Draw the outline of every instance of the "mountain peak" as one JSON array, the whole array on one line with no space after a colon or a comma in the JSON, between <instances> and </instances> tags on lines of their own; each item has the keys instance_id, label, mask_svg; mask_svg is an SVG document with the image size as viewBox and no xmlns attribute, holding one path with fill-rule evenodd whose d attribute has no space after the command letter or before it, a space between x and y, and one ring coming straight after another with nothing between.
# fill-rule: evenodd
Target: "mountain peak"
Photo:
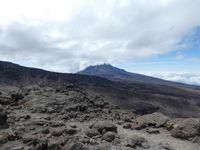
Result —
<instances>
[{"instance_id":1,"label":"mountain peak","mask_svg":"<svg viewBox=\"0 0 200 150\"><path fill-rule=\"evenodd\" d=\"M141 74L128 72L122 69L120 69L111 65L112 64L99 64L101 65L96 65L87 67L87 68L82 71L78 72L78 74L89 75L97 76L109 79L109 80L118 81L124 81L139 82L151 84L158 84L163 85L161 84L168 85L175 85L178 83L172 83L174 82L167 81L157 78L156 78L149 76L143 75Z\"/></svg>"},{"instance_id":2,"label":"mountain peak","mask_svg":"<svg viewBox=\"0 0 200 150\"><path fill-rule=\"evenodd\" d=\"M92 75L107 74L114 74L125 73L126 71L122 69L120 69L111 65L112 64L100 64L98 65L90 66L85 69L84 70L79 72L81 74L88 74Z\"/></svg>"}]
</instances>

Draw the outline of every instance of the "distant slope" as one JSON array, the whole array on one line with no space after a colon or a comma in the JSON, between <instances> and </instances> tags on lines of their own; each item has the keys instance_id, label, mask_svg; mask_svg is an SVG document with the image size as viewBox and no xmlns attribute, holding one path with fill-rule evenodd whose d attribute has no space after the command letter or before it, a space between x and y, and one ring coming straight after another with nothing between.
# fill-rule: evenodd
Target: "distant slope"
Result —
<instances>
[{"instance_id":1,"label":"distant slope","mask_svg":"<svg viewBox=\"0 0 200 150\"><path fill-rule=\"evenodd\" d=\"M130 109L135 112L141 114L145 114L154 112L159 111L172 117L200 117L200 90L191 88L182 88L174 86L169 85L153 84L142 82L127 82L124 80L117 81L105 79L105 78L95 76L78 74L69 74L52 72L34 68L25 67L8 62L4 62L0 61L0 85L2 88L6 85L10 86L14 86L22 88L27 85L34 86L34 85L41 86L43 84L47 84L53 86L57 86L61 84L66 84L71 83L80 87L93 95L99 96L112 103L124 109ZM114 71L118 72L118 69Z\"/></svg>"},{"instance_id":2,"label":"distant slope","mask_svg":"<svg viewBox=\"0 0 200 150\"><path fill-rule=\"evenodd\" d=\"M0 83L11 84L23 84L21 85L28 84L33 84L43 80L52 81L67 82L77 84L79 85L91 83L89 84L99 84L103 83L106 84L110 84L108 83L112 82L104 78L92 76L83 75L66 73L60 73L52 72L40 69L35 68L31 68L22 66L9 62L0 61Z\"/></svg>"},{"instance_id":3,"label":"distant slope","mask_svg":"<svg viewBox=\"0 0 200 150\"><path fill-rule=\"evenodd\" d=\"M132 82L140 82L148 84L154 84L176 86L191 87L196 88L199 86L186 85L186 84L169 81L157 78L144 75L141 74L128 72L122 69L117 68L109 64L104 64L100 65L90 66L85 69L82 71L78 72L78 74L89 75L97 76L102 77L115 81L120 81L120 80Z\"/></svg>"}]
</instances>

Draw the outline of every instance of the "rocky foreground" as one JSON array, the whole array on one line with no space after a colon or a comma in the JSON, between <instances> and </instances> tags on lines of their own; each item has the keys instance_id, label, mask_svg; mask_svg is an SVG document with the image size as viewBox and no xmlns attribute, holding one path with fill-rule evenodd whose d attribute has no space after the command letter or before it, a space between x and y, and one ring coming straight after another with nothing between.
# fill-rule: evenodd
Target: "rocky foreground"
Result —
<instances>
[{"instance_id":1,"label":"rocky foreground","mask_svg":"<svg viewBox=\"0 0 200 150\"><path fill-rule=\"evenodd\" d=\"M45 86L25 86L21 87L11 86L0 86L0 149L3 150L129 150L136 149L141 150L145 149L154 150L200 150L200 118L182 118L172 119L158 112L142 116L138 116L132 112L127 110L123 110L116 106L105 101L100 97L91 95L83 90L71 84L53 87Z\"/></svg>"}]
</instances>

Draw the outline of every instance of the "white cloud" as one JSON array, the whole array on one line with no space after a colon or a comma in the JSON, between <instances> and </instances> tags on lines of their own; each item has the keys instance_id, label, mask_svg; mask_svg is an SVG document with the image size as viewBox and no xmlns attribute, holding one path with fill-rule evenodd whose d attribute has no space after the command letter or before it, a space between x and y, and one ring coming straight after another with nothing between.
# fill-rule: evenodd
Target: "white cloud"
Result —
<instances>
[{"instance_id":1,"label":"white cloud","mask_svg":"<svg viewBox=\"0 0 200 150\"><path fill-rule=\"evenodd\" d=\"M38 22L42 20L49 21L57 21L69 18L73 10L74 9L79 6L80 1L78 0L16 0L0 0L0 24L8 24L14 21L21 21L25 20L31 22Z\"/></svg>"},{"instance_id":2,"label":"white cloud","mask_svg":"<svg viewBox=\"0 0 200 150\"><path fill-rule=\"evenodd\" d=\"M183 83L194 85L200 85L200 73L149 73L148 75L159 78L167 80L172 81Z\"/></svg>"},{"instance_id":3,"label":"white cloud","mask_svg":"<svg viewBox=\"0 0 200 150\"><path fill-rule=\"evenodd\" d=\"M128 60L141 59L164 54L177 48L177 43L194 28L200 25L200 0L156 0L152 2L148 0L68 0L20 0L16 1L12 0L0 0L0 59L12 61L26 65L59 71L70 72L76 71L85 66L90 64L105 63L103 62L116 64Z\"/></svg>"}]
</instances>

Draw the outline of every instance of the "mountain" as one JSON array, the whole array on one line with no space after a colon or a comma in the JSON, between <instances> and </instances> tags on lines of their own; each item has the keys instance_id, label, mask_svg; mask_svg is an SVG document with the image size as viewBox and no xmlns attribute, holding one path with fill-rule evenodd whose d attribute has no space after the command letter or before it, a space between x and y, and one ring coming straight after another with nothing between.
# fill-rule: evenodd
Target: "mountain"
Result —
<instances>
[{"instance_id":1,"label":"mountain","mask_svg":"<svg viewBox=\"0 0 200 150\"><path fill-rule=\"evenodd\" d=\"M171 117L196 117L200 116L200 90L195 87L184 87L176 86L168 84L164 84L166 82L161 80L164 83L162 84L158 84L150 83L152 80L161 81L158 79L151 78L150 77L151 81L147 82L148 77L144 76L141 76L147 79L141 82L139 81L130 81L119 79L121 80L110 80L109 78L105 78L91 75L75 74L57 73L35 68L30 68L21 66L13 63L0 61L0 85L2 88L7 86L12 89L16 87L20 89L24 87L31 86L42 87L47 85L52 87L63 86L68 84L72 84L83 89L87 92L98 97L101 97L107 101L123 109L130 110L138 114L146 114L158 111L163 113ZM104 74L109 71L115 72L119 76L125 74L130 77L132 74L119 69L113 67L109 65L105 65L107 69L100 72L104 72ZM103 66L98 66L101 68Z\"/></svg>"},{"instance_id":2,"label":"mountain","mask_svg":"<svg viewBox=\"0 0 200 150\"><path fill-rule=\"evenodd\" d=\"M157 78L144 75L141 74L128 72L122 69L120 69L109 64L101 64L103 65L98 65L90 66L83 70L79 72L78 73L78 74L89 75L97 76L109 79L115 81L120 81L135 82L139 82L149 84L153 84L166 85L175 86L194 87L198 88L198 86L192 86L180 83L178 83Z\"/></svg>"},{"instance_id":3,"label":"mountain","mask_svg":"<svg viewBox=\"0 0 200 150\"><path fill-rule=\"evenodd\" d=\"M5 150L23 149L44 150L59 150L63 149L67 150L82 149L86 150L101 149L121 149L125 150L138 149L160 150L177 148L182 150L183 149L199 150L199 143L200 109L200 92L199 88L174 86L163 84L155 84L144 81L129 81L122 79L115 80L91 75L71 74L52 72L40 69L21 66L13 63L0 61L0 149ZM124 70L120 70L106 65L108 69L100 72L108 73L106 72L114 72L121 75L127 74Z\"/></svg>"}]
</instances>

